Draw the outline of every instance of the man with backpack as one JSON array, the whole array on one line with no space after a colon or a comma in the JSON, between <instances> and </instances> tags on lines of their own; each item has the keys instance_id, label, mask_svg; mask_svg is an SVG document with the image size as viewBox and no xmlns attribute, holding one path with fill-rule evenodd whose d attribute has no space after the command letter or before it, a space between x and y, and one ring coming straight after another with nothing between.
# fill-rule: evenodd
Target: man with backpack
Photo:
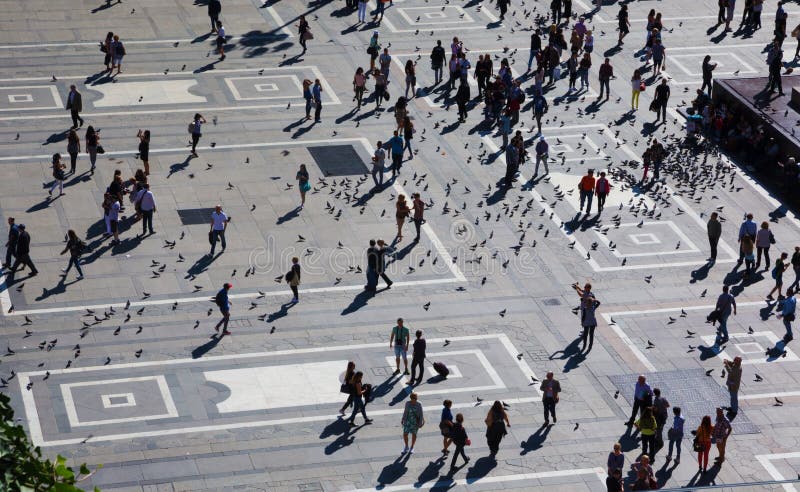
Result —
<instances>
[{"instance_id":1,"label":"man with backpack","mask_svg":"<svg viewBox=\"0 0 800 492\"><path fill-rule=\"evenodd\" d=\"M549 110L549 106L545 97L541 93L537 93L534 97L532 105L532 109L534 114L534 118L536 122L539 135L541 135L541 122L542 116ZM537 166L538 164L538 158L537 160Z\"/></svg>"},{"instance_id":2,"label":"man with backpack","mask_svg":"<svg viewBox=\"0 0 800 492\"><path fill-rule=\"evenodd\" d=\"M81 280L84 276L81 268L79 262L80 257L86 247L86 243L78 237L74 230L70 229L67 234L67 244L60 254L62 255L69 251L70 257L67 267L63 269L63 275L65 278L72 265L74 265L78 273L77 279Z\"/></svg>"},{"instance_id":3,"label":"man with backpack","mask_svg":"<svg viewBox=\"0 0 800 492\"><path fill-rule=\"evenodd\" d=\"M220 325L223 328L222 335L228 335L232 334L227 329L230 316L230 309L232 304L229 299L228 291L232 288L232 284L228 283L225 283L215 296L215 303L219 308L223 318L219 321L215 327L215 331L219 332Z\"/></svg>"}]
</instances>

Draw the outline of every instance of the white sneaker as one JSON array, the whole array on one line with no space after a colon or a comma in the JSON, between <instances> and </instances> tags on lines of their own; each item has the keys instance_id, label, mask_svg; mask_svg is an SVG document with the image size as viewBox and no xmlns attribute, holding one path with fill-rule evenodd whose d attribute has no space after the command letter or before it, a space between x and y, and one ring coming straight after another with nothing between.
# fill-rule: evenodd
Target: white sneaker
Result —
<instances>
[{"instance_id":1,"label":"white sneaker","mask_svg":"<svg viewBox=\"0 0 800 492\"><path fill-rule=\"evenodd\" d=\"M409 449L408 454L410 455L414 453L414 451L413 447Z\"/></svg>"},{"instance_id":2,"label":"white sneaker","mask_svg":"<svg viewBox=\"0 0 800 492\"><path fill-rule=\"evenodd\" d=\"M401 453L402 454L400 455L405 454L409 451L409 448L408 447L404 447L404 448Z\"/></svg>"}]
</instances>

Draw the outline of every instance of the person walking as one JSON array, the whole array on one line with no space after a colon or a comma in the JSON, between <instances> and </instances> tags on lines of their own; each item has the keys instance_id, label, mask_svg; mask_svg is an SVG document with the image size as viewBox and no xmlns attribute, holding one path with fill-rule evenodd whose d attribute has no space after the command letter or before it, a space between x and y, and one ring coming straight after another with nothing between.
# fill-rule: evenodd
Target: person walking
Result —
<instances>
[{"instance_id":1,"label":"person walking","mask_svg":"<svg viewBox=\"0 0 800 492\"><path fill-rule=\"evenodd\" d=\"M582 343L581 352L585 350L587 355L591 351L593 344L594 334L597 324L595 312L600 303L591 292L584 289L585 294L581 298L581 308L580 306L582 331L581 336Z\"/></svg>"},{"instance_id":2,"label":"person walking","mask_svg":"<svg viewBox=\"0 0 800 492\"><path fill-rule=\"evenodd\" d=\"M149 160L150 138L150 130L143 130L139 129L137 133L137 137L139 140L138 150L139 152L139 159L143 162L145 176L150 176ZM91 168L94 169L94 164ZM87 143L88 146L88 140Z\"/></svg>"},{"instance_id":3,"label":"person walking","mask_svg":"<svg viewBox=\"0 0 800 492\"><path fill-rule=\"evenodd\" d=\"M466 81L462 80L455 95L455 99L458 109L458 123L465 123L468 116L468 110L467 106L471 98L469 85Z\"/></svg>"},{"instance_id":4,"label":"person walking","mask_svg":"<svg viewBox=\"0 0 800 492\"><path fill-rule=\"evenodd\" d=\"M534 177L538 176L538 172L540 163L544 163L545 175L549 174L548 160L549 158L549 146L544 136L540 133L539 141L538 141L535 147L536 157L535 169L533 175Z\"/></svg>"},{"instance_id":5,"label":"person walking","mask_svg":"<svg viewBox=\"0 0 800 492\"><path fill-rule=\"evenodd\" d=\"M761 264L762 252L765 258L765 269L769 269L771 264L769 253L770 246L775 243L774 236L769 228L769 223L764 220L761 224L759 229L755 236L755 244L757 251L757 256L755 268L757 271Z\"/></svg>"},{"instance_id":6,"label":"person walking","mask_svg":"<svg viewBox=\"0 0 800 492\"><path fill-rule=\"evenodd\" d=\"M741 381L742 371L741 365L742 361L741 357L737 356L732 360L724 359L723 363L724 367L727 372L726 386L730 395L730 406L728 410L731 418L735 418L738 412L738 393Z\"/></svg>"},{"instance_id":7,"label":"person walking","mask_svg":"<svg viewBox=\"0 0 800 492\"><path fill-rule=\"evenodd\" d=\"M121 66L123 58L126 54L126 50L123 43L120 40L119 35L115 34L111 45L112 57L112 64L111 71L113 71L113 68L117 68L117 74L121 74Z\"/></svg>"},{"instance_id":8,"label":"person walking","mask_svg":"<svg viewBox=\"0 0 800 492\"><path fill-rule=\"evenodd\" d=\"M670 94L670 88L666 78L662 78L661 83L656 87L654 97L653 104L656 115L655 124L661 119L666 124L666 113L668 101Z\"/></svg>"},{"instance_id":9,"label":"person walking","mask_svg":"<svg viewBox=\"0 0 800 492\"><path fill-rule=\"evenodd\" d=\"M595 187L595 194L597 198L598 216L602 211L607 197L610 192L611 185L606 177L606 173L601 171L600 176L597 180Z\"/></svg>"},{"instance_id":10,"label":"person walking","mask_svg":"<svg viewBox=\"0 0 800 492\"><path fill-rule=\"evenodd\" d=\"M768 56L768 69L769 75L767 88L769 93L774 93L776 88L777 88L779 95L784 95L782 88L781 70L783 67L782 56L783 58L783 50L777 47L770 51L770 56Z\"/></svg>"},{"instance_id":11,"label":"person walking","mask_svg":"<svg viewBox=\"0 0 800 492\"><path fill-rule=\"evenodd\" d=\"M70 111L73 124L71 129L74 129L84 125L84 120L80 117L80 113L82 110L82 96L80 92L78 92L75 85L70 85L70 90L67 96L67 100L65 108L66 110Z\"/></svg>"},{"instance_id":12,"label":"person walking","mask_svg":"<svg viewBox=\"0 0 800 492\"><path fill-rule=\"evenodd\" d=\"M456 471L456 464L459 454L463 459L466 465L471 459L464 453L464 447L469 445L470 441L463 425L464 418L462 414L458 413L450 431L451 440L455 447L449 473L450 477Z\"/></svg>"},{"instance_id":13,"label":"person walking","mask_svg":"<svg viewBox=\"0 0 800 492\"><path fill-rule=\"evenodd\" d=\"M209 0L208 5L208 10L207 12L210 19L211 33L217 33L217 24L219 21L219 17L222 9L221 5L220 0Z\"/></svg>"},{"instance_id":14,"label":"person walking","mask_svg":"<svg viewBox=\"0 0 800 492\"><path fill-rule=\"evenodd\" d=\"M444 48L442 47L441 40L437 40L437 45L433 48L429 57L431 61L431 66L434 72L434 79L435 77L434 87L442 82L443 67L446 60L446 53Z\"/></svg>"},{"instance_id":15,"label":"person walking","mask_svg":"<svg viewBox=\"0 0 800 492\"><path fill-rule=\"evenodd\" d=\"M315 81L311 91L313 98L315 110L315 114L314 118L317 123L321 122L321 114L322 106L321 94L323 90L319 79L315 79Z\"/></svg>"},{"instance_id":16,"label":"person walking","mask_svg":"<svg viewBox=\"0 0 800 492\"><path fill-rule=\"evenodd\" d=\"M370 292L375 292L377 289L378 276L379 254L380 254L374 239L370 239L366 254L367 258L367 265L366 272L367 282L364 288L365 291Z\"/></svg>"},{"instance_id":17,"label":"person walking","mask_svg":"<svg viewBox=\"0 0 800 492\"><path fill-rule=\"evenodd\" d=\"M713 431L713 426L711 423L711 416L705 415L702 419L700 425L695 433L696 447L698 454L698 472L703 473L707 472L708 462L708 457L711 446L711 442Z\"/></svg>"},{"instance_id":18,"label":"person walking","mask_svg":"<svg viewBox=\"0 0 800 492\"><path fill-rule=\"evenodd\" d=\"M499 446L503 438L507 433L506 427L510 427L508 416L500 401L496 400L488 412L485 419L487 444L490 450L490 455L493 459L499 450Z\"/></svg>"},{"instance_id":19,"label":"person walking","mask_svg":"<svg viewBox=\"0 0 800 492\"><path fill-rule=\"evenodd\" d=\"M342 392L346 391L348 395L348 398L339 411L340 415L344 415L347 408L352 405L354 395L352 382L355 372L356 365L354 361L349 361L347 365L340 389Z\"/></svg>"},{"instance_id":20,"label":"person walking","mask_svg":"<svg viewBox=\"0 0 800 492\"><path fill-rule=\"evenodd\" d=\"M52 157L52 170L53 182L49 190L49 196L52 197L52 194L56 187L59 187L59 196L64 195L63 188L63 182L65 178L65 165L61 161L61 153L55 153Z\"/></svg>"},{"instance_id":21,"label":"person walking","mask_svg":"<svg viewBox=\"0 0 800 492\"><path fill-rule=\"evenodd\" d=\"M644 85L642 79L640 71L636 69L633 74L631 78L632 97L631 100L631 112L638 111L639 97L640 93Z\"/></svg>"},{"instance_id":22,"label":"person walking","mask_svg":"<svg viewBox=\"0 0 800 492\"><path fill-rule=\"evenodd\" d=\"M387 82L386 77L382 74L380 70L374 69L372 73L374 80L375 85L374 94L374 100L376 104L375 111L379 110L383 101L389 97L386 91Z\"/></svg>"},{"instance_id":23,"label":"person walking","mask_svg":"<svg viewBox=\"0 0 800 492\"><path fill-rule=\"evenodd\" d=\"M786 330L786 333L783 338L785 344L793 340L793 336L791 323L795 320L796 308L796 304L795 291L788 289L784 300L781 306L781 312L777 316L778 319L782 319Z\"/></svg>"},{"instance_id":24,"label":"person walking","mask_svg":"<svg viewBox=\"0 0 800 492\"><path fill-rule=\"evenodd\" d=\"M653 414L656 419L657 425L655 440L656 449L660 449L664 446L663 433L663 429L668 418L668 410L670 407L669 401L661 395L661 390L658 388L654 388L653 391L654 395L653 404ZM655 448L651 454L655 455ZM654 455L650 457L654 459Z\"/></svg>"},{"instance_id":25,"label":"person walking","mask_svg":"<svg viewBox=\"0 0 800 492\"><path fill-rule=\"evenodd\" d=\"M106 199L104 200L104 204L108 203L108 208L103 210L108 214L106 215L107 221L107 235L114 237L110 243L112 245L120 244L119 235L119 216L121 209L121 203L117 197L117 196L110 193L106 193Z\"/></svg>"},{"instance_id":26,"label":"person walking","mask_svg":"<svg viewBox=\"0 0 800 492\"><path fill-rule=\"evenodd\" d=\"M91 166L90 171L90 175L93 175L95 171L97 156L100 146L99 142L100 138L100 132L95 130L93 126L89 125L85 134L86 150L89 156Z\"/></svg>"},{"instance_id":27,"label":"person walking","mask_svg":"<svg viewBox=\"0 0 800 492\"><path fill-rule=\"evenodd\" d=\"M403 318L398 318L396 326L393 327L391 332L389 344L390 349L394 349L396 364L396 369L392 375L398 375L400 372L400 358L402 357L404 365L404 375L409 375L407 356L410 335L408 328L404 327Z\"/></svg>"},{"instance_id":28,"label":"person walking","mask_svg":"<svg viewBox=\"0 0 800 492\"><path fill-rule=\"evenodd\" d=\"M620 46L624 44L623 39L629 32L630 28L628 9L627 4L623 4L620 6L620 10L617 16L618 20L618 29L619 33L617 46Z\"/></svg>"},{"instance_id":29,"label":"person walking","mask_svg":"<svg viewBox=\"0 0 800 492\"><path fill-rule=\"evenodd\" d=\"M12 278L20 264L29 267L31 271L29 277L37 276L38 272L30 256L30 244L31 238L29 233L27 232L25 224L19 224L18 228L19 232L16 244L15 259L10 271L10 275Z\"/></svg>"},{"instance_id":30,"label":"person walking","mask_svg":"<svg viewBox=\"0 0 800 492\"><path fill-rule=\"evenodd\" d=\"M205 118L199 113L195 113L192 121L189 125L189 132L191 136L191 156L198 157L196 150L197 145L199 141L202 136L202 125L206 123Z\"/></svg>"},{"instance_id":31,"label":"person walking","mask_svg":"<svg viewBox=\"0 0 800 492\"><path fill-rule=\"evenodd\" d=\"M598 101L602 99L605 91L605 99L608 100L610 96L610 80L614 77L613 68L610 62L610 58L606 57L603 64L600 67L598 72L600 91L598 98Z\"/></svg>"},{"instance_id":32,"label":"person walking","mask_svg":"<svg viewBox=\"0 0 800 492\"><path fill-rule=\"evenodd\" d=\"M421 199L420 193L412 193L413 203L412 201L413 209L413 220L416 231L416 236L413 241L415 243L419 242L420 239L421 227L425 222L424 216L424 212L426 207L425 203Z\"/></svg>"},{"instance_id":33,"label":"person walking","mask_svg":"<svg viewBox=\"0 0 800 492\"><path fill-rule=\"evenodd\" d=\"M578 72L580 79L580 83L581 89L589 89L589 71L592 65L591 61L590 52L585 52L578 65Z\"/></svg>"},{"instance_id":34,"label":"person walking","mask_svg":"<svg viewBox=\"0 0 800 492\"><path fill-rule=\"evenodd\" d=\"M228 330L228 325L232 303L229 299L229 291L232 287L232 284L228 283L224 283L222 288L217 293L215 297L215 304L218 306L223 317L217 324L214 331L219 332L220 326L223 329L222 336L231 334Z\"/></svg>"},{"instance_id":35,"label":"person walking","mask_svg":"<svg viewBox=\"0 0 800 492\"><path fill-rule=\"evenodd\" d=\"M740 243L740 247L739 258L737 262L737 266L741 266L745 255L741 245L742 241L745 237L749 237L754 240L755 240L757 232L757 227L753 219L753 213L747 213L745 221L741 224L739 229L738 236L738 242Z\"/></svg>"},{"instance_id":36,"label":"person walking","mask_svg":"<svg viewBox=\"0 0 800 492\"><path fill-rule=\"evenodd\" d=\"M441 452L445 457L449 452L449 447L452 442L452 431L454 424L454 418L451 411L452 401L448 399L443 401L443 406L439 426L443 440L443 448Z\"/></svg>"},{"instance_id":37,"label":"person walking","mask_svg":"<svg viewBox=\"0 0 800 492\"><path fill-rule=\"evenodd\" d=\"M717 465L721 465L725 460L725 456L727 440L732 432L732 427L729 419L725 416L722 407L716 407L716 420L713 429L712 437L718 449L718 456L715 460Z\"/></svg>"},{"instance_id":38,"label":"person walking","mask_svg":"<svg viewBox=\"0 0 800 492\"><path fill-rule=\"evenodd\" d=\"M305 119L306 121L311 119L310 111L313 106L313 97L311 89L313 83L308 79L304 79L302 83L302 87L303 97L305 101Z\"/></svg>"},{"instance_id":39,"label":"person walking","mask_svg":"<svg viewBox=\"0 0 800 492\"><path fill-rule=\"evenodd\" d=\"M767 300L774 300L772 294L777 291L778 297L779 300L783 299L782 291L783 277L783 273L789 268L788 257L788 253L782 252L779 259L777 259L771 273L773 278L775 281L775 285L766 297Z\"/></svg>"},{"instance_id":40,"label":"person walking","mask_svg":"<svg viewBox=\"0 0 800 492\"><path fill-rule=\"evenodd\" d=\"M361 108L364 93L366 88L366 76L362 67L358 67L354 75L353 84L354 90L354 94L353 101L357 101L357 108Z\"/></svg>"},{"instance_id":41,"label":"person walking","mask_svg":"<svg viewBox=\"0 0 800 492\"><path fill-rule=\"evenodd\" d=\"M506 146L505 150L506 170L505 168L504 184L505 188L509 189L513 186L513 182L519 166L519 150L513 139L511 145Z\"/></svg>"},{"instance_id":42,"label":"person walking","mask_svg":"<svg viewBox=\"0 0 800 492\"><path fill-rule=\"evenodd\" d=\"M363 372L357 370L352 379L353 411L348 421L348 422L351 427L357 426L354 421L356 416L360 411L364 419L365 424L369 424L373 421L367 416L365 408L365 394L367 389L362 382L363 376Z\"/></svg>"},{"instance_id":43,"label":"person walking","mask_svg":"<svg viewBox=\"0 0 800 492\"><path fill-rule=\"evenodd\" d=\"M586 202L586 217L590 214L592 199L594 193L596 182L593 174L595 170L589 169L586 175L582 177L579 184L580 200L580 205L579 212L583 210L584 202Z\"/></svg>"},{"instance_id":44,"label":"person walking","mask_svg":"<svg viewBox=\"0 0 800 492\"><path fill-rule=\"evenodd\" d=\"M416 338L413 343L413 350L411 368L411 373L409 381L406 383L410 386L418 385L422 382L424 371L424 364L426 348L426 342L424 338L422 338L422 330L417 330L415 334ZM419 376L415 377L417 368L419 371Z\"/></svg>"},{"instance_id":45,"label":"person walking","mask_svg":"<svg viewBox=\"0 0 800 492\"><path fill-rule=\"evenodd\" d=\"M385 270L386 268L386 262L385 258L390 250L383 239L378 239L377 242L378 250L377 248L378 258L378 275L383 279L386 284L386 289L390 288L393 283L386 274Z\"/></svg>"},{"instance_id":46,"label":"person walking","mask_svg":"<svg viewBox=\"0 0 800 492\"><path fill-rule=\"evenodd\" d=\"M392 137L388 140L387 145L391 150L391 155L392 163L391 168L393 181L398 174L399 176L402 165L404 150L405 147L403 138L396 129Z\"/></svg>"},{"instance_id":47,"label":"person walking","mask_svg":"<svg viewBox=\"0 0 800 492\"><path fill-rule=\"evenodd\" d=\"M408 59L406 63L405 68L405 97L409 99L408 92L411 88L411 98L415 97L416 91L416 80L415 67L412 60Z\"/></svg>"},{"instance_id":48,"label":"person walking","mask_svg":"<svg viewBox=\"0 0 800 492\"><path fill-rule=\"evenodd\" d=\"M634 390L634 400L633 407L630 419L625 424L629 426L633 425L636 418L639 413L639 411L651 406L652 404L653 393L651 387L647 384L645 375L639 375Z\"/></svg>"},{"instance_id":49,"label":"person walking","mask_svg":"<svg viewBox=\"0 0 800 492\"><path fill-rule=\"evenodd\" d=\"M526 73L531 71L532 67L533 61L537 59L537 54L541 51L542 47L541 29L537 27L531 35L530 47L529 52L529 58Z\"/></svg>"},{"instance_id":50,"label":"person walking","mask_svg":"<svg viewBox=\"0 0 800 492\"><path fill-rule=\"evenodd\" d=\"M397 230L396 241L398 242L402 241L403 237L402 232L402 228L406 220L409 216L411 210L407 203L405 195L399 194L397 198L396 205L396 218Z\"/></svg>"},{"instance_id":51,"label":"person walking","mask_svg":"<svg viewBox=\"0 0 800 492\"><path fill-rule=\"evenodd\" d=\"M713 70L717 67L717 63L711 63L711 55L706 55L703 60L701 68L703 82L700 91L706 90L709 98L711 98L712 91L713 85Z\"/></svg>"},{"instance_id":52,"label":"person walking","mask_svg":"<svg viewBox=\"0 0 800 492\"><path fill-rule=\"evenodd\" d=\"M676 447L676 454L675 463L676 467L680 463L681 447L684 434L685 418L681 415L682 411L680 407L673 407L673 418L672 427L669 429L667 434L669 443L668 454L666 458L666 462L670 462L672 458L673 447Z\"/></svg>"},{"instance_id":53,"label":"person walking","mask_svg":"<svg viewBox=\"0 0 800 492\"><path fill-rule=\"evenodd\" d=\"M299 258L293 256L292 260L292 264L289 271L286 275L286 280L289 285L293 295L291 302L293 304L299 303L299 294L298 287L301 281L301 269L299 263Z\"/></svg>"},{"instance_id":54,"label":"person walking","mask_svg":"<svg viewBox=\"0 0 800 492\"><path fill-rule=\"evenodd\" d=\"M717 343L719 345L729 340L727 325L728 318L732 312L735 316L737 312L736 300L735 297L730 294L728 285L723 285L722 292L718 298L715 309L719 323L718 331L719 335Z\"/></svg>"},{"instance_id":55,"label":"person walking","mask_svg":"<svg viewBox=\"0 0 800 492\"><path fill-rule=\"evenodd\" d=\"M73 129L69 131L67 141L67 152L70 157L70 169L69 174L74 175L76 171L76 165L78 156L81 150L80 140L78 135L76 131Z\"/></svg>"},{"instance_id":56,"label":"person walking","mask_svg":"<svg viewBox=\"0 0 800 492\"><path fill-rule=\"evenodd\" d=\"M150 185L145 182L135 201L136 201L142 214L142 224L143 230L141 236L146 235L148 230L150 235L154 234L155 232L153 228L153 214L157 211L155 199L153 194L150 190Z\"/></svg>"},{"instance_id":57,"label":"person walking","mask_svg":"<svg viewBox=\"0 0 800 492\"><path fill-rule=\"evenodd\" d=\"M800 285L800 246L795 246L794 252L790 262L792 266L795 275L795 279L793 283L787 288L796 290Z\"/></svg>"},{"instance_id":58,"label":"person walking","mask_svg":"<svg viewBox=\"0 0 800 492\"><path fill-rule=\"evenodd\" d=\"M8 217L7 222L9 226L7 241L5 244L6 250L5 259L2 267L6 269L10 268L12 264L11 261L12 257L15 257L16 249L20 231L18 227L15 223L15 217Z\"/></svg>"},{"instance_id":59,"label":"person walking","mask_svg":"<svg viewBox=\"0 0 800 492\"><path fill-rule=\"evenodd\" d=\"M614 469L610 471L609 470L609 474L606 478L606 488L607 492L624 492L624 483L622 477L622 469Z\"/></svg>"},{"instance_id":60,"label":"person walking","mask_svg":"<svg viewBox=\"0 0 800 492\"><path fill-rule=\"evenodd\" d=\"M111 72L112 52L113 32L108 32L105 41L101 42L100 49L104 54L104 58L105 72Z\"/></svg>"},{"instance_id":61,"label":"person walking","mask_svg":"<svg viewBox=\"0 0 800 492\"><path fill-rule=\"evenodd\" d=\"M710 260L712 263L716 261L718 243L721 236L721 223L718 219L718 212L712 212L707 223L707 232L710 248Z\"/></svg>"},{"instance_id":62,"label":"person walking","mask_svg":"<svg viewBox=\"0 0 800 492\"><path fill-rule=\"evenodd\" d=\"M661 75L662 70L665 70L665 56L666 50L664 46L660 37L656 37L653 41L653 46L649 49L653 59L653 73L652 77L654 78Z\"/></svg>"},{"instance_id":63,"label":"person walking","mask_svg":"<svg viewBox=\"0 0 800 492\"><path fill-rule=\"evenodd\" d=\"M83 272L80 266L79 261L81 255L86 247L86 243L79 239L74 230L70 229L67 234L67 244L60 254L62 255L69 251L70 255L69 261L66 268L62 269L63 277L66 277L69 270L74 265L78 273L77 279L79 280L83 279Z\"/></svg>"},{"instance_id":64,"label":"person walking","mask_svg":"<svg viewBox=\"0 0 800 492\"><path fill-rule=\"evenodd\" d=\"M302 210L304 206L306 197L306 193L311 190L311 186L309 182L309 174L305 164L300 164L299 170L296 174L296 178L298 182L298 188L300 195L301 199L301 203L299 207Z\"/></svg>"},{"instance_id":65,"label":"person walking","mask_svg":"<svg viewBox=\"0 0 800 492\"><path fill-rule=\"evenodd\" d=\"M403 433L404 448L400 455L409 454L413 454L419 428L423 427L425 422L424 420L423 409L421 405L418 401L418 393L412 392L410 396L410 400L405 403L404 411L402 415L401 422ZM409 448L408 437L411 433L411 444Z\"/></svg>"},{"instance_id":66,"label":"person walking","mask_svg":"<svg viewBox=\"0 0 800 492\"><path fill-rule=\"evenodd\" d=\"M299 22L296 27L298 28L298 35L299 41L302 47L301 55L306 53L307 49L307 41L313 38L313 35L311 33L309 24L306 20L304 15L300 15Z\"/></svg>"},{"instance_id":67,"label":"person walking","mask_svg":"<svg viewBox=\"0 0 800 492\"><path fill-rule=\"evenodd\" d=\"M371 172L373 180L375 184L375 188L380 188L383 184L383 176L385 168L385 164L386 152L383 147L383 143L379 140L376 145L376 149L373 154L372 159L372 170Z\"/></svg>"},{"instance_id":68,"label":"person walking","mask_svg":"<svg viewBox=\"0 0 800 492\"><path fill-rule=\"evenodd\" d=\"M533 98L532 107L534 119L537 126L537 134L541 136L541 120L544 114L548 112L549 106L547 102L545 97L541 93L537 93ZM545 160L545 166L546 164L546 158ZM537 144L538 147L538 141Z\"/></svg>"},{"instance_id":69,"label":"person walking","mask_svg":"<svg viewBox=\"0 0 800 492\"><path fill-rule=\"evenodd\" d=\"M559 395L561 391L559 380L554 379L553 371L547 372L545 380L540 384L540 390L542 393L542 397L544 412L544 426L550 425L549 418L551 415L554 423L557 423L556 410L556 406L559 401Z\"/></svg>"},{"instance_id":70,"label":"person walking","mask_svg":"<svg viewBox=\"0 0 800 492\"><path fill-rule=\"evenodd\" d=\"M409 154L408 160L412 160L414 157L413 151L411 143L413 136L416 131L410 117L406 115L403 119L403 123L402 125L404 140L405 141L404 148L408 150Z\"/></svg>"},{"instance_id":71,"label":"person walking","mask_svg":"<svg viewBox=\"0 0 800 492\"><path fill-rule=\"evenodd\" d=\"M656 451L655 444L655 440L657 429L657 421L653 414L653 408L649 406L643 409L640 418L633 425L641 432L642 454L647 455L653 459Z\"/></svg>"},{"instance_id":72,"label":"person walking","mask_svg":"<svg viewBox=\"0 0 800 492\"><path fill-rule=\"evenodd\" d=\"M750 236L746 236L742 239L741 246L742 252L744 253L745 265L744 279L748 279L751 275L755 273L754 262L755 264L755 257L754 253L755 247L754 239Z\"/></svg>"},{"instance_id":73,"label":"person walking","mask_svg":"<svg viewBox=\"0 0 800 492\"><path fill-rule=\"evenodd\" d=\"M226 229L230 221L230 219L222 209L221 205L217 204L214 210L211 214L210 232L209 232L211 247L208 257L213 257L215 252L216 242L221 241L222 248L221 253L225 251L226 247L226 242L225 235Z\"/></svg>"}]
</instances>

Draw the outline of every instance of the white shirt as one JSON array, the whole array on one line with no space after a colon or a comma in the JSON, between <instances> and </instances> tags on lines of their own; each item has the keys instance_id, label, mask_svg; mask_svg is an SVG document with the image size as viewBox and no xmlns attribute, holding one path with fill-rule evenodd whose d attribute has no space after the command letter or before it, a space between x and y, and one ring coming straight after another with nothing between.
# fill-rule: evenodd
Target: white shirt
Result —
<instances>
[{"instance_id":1,"label":"white shirt","mask_svg":"<svg viewBox=\"0 0 800 492\"><path fill-rule=\"evenodd\" d=\"M118 221L119 219L119 211L121 206L119 202L120 201L115 201L111 206L108 215L110 221Z\"/></svg>"},{"instance_id":2,"label":"white shirt","mask_svg":"<svg viewBox=\"0 0 800 492\"><path fill-rule=\"evenodd\" d=\"M213 223L212 229L216 231L221 231L225 229L225 223L229 220L227 215L223 212L217 213L215 210L211 215Z\"/></svg>"},{"instance_id":3,"label":"white shirt","mask_svg":"<svg viewBox=\"0 0 800 492\"><path fill-rule=\"evenodd\" d=\"M154 196L150 190L143 189L140 193L136 200L140 202L141 211L151 211L156 208L156 204L154 198Z\"/></svg>"}]
</instances>

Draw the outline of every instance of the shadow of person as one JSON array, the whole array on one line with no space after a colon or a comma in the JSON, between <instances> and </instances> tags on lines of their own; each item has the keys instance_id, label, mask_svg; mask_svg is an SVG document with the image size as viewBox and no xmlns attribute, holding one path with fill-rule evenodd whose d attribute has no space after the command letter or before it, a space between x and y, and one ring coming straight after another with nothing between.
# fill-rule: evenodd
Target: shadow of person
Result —
<instances>
[{"instance_id":1,"label":"shadow of person","mask_svg":"<svg viewBox=\"0 0 800 492\"><path fill-rule=\"evenodd\" d=\"M420 474L417 480L414 484L414 488L419 488L425 483L438 478L441 470L445 464L446 460L444 454L434 461L430 461L426 467ZM438 488L438 482L435 486Z\"/></svg>"},{"instance_id":2,"label":"shadow of person","mask_svg":"<svg viewBox=\"0 0 800 492\"><path fill-rule=\"evenodd\" d=\"M348 428L347 432L346 432L330 443L325 447L324 451L326 455L331 455L340 450L350 445L354 442L355 438L354 434L349 432L349 425L347 421L339 418L339 421L344 423Z\"/></svg>"},{"instance_id":3,"label":"shadow of person","mask_svg":"<svg viewBox=\"0 0 800 492\"><path fill-rule=\"evenodd\" d=\"M175 163L170 165L169 172L166 177L168 180L174 173L180 172L184 170L188 167L193 156L191 154L182 162Z\"/></svg>"},{"instance_id":4,"label":"shadow of person","mask_svg":"<svg viewBox=\"0 0 800 492\"><path fill-rule=\"evenodd\" d=\"M622 434L618 440L621 446L622 451L625 452L633 451L639 448L639 441L637 437L638 431L635 427L631 425L632 426L626 426L626 431Z\"/></svg>"},{"instance_id":5,"label":"shadow of person","mask_svg":"<svg viewBox=\"0 0 800 492\"><path fill-rule=\"evenodd\" d=\"M469 483L475 482L488 475L489 472L497 466L497 462L495 458L490 456L486 456L484 457L478 458L468 470L467 473L466 478Z\"/></svg>"},{"instance_id":6,"label":"shadow of person","mask_svg":"<svg viewBox=\"0 0 800 492\"><path fill-rule=\"evenodd\" d=\"M406 399L410 395L412 391L412 387L408 385L403 384L401 388L398 392L389 403L389 406L394 406ZM399 381L402 378L398 378Z\"/></svg>"},{"instance_id":7,"label":"shadow of person","mask_svg":"<svg viewBox=\"0 0 800 492\"><path fill-rule=\"evenodd\" d=\"M338 435L347 434L350 428L348 421L344 418L340 417L328 424L322 431L319 436L319 439L324 439L333 435Z\"/></svg>"},{"instance_id":8,"label":"shadow of person","mask_svg":"<svg viewBox=\"0 0 800 492\"><path fill-rule=\"evenodd\" d=\"M213 349L222 340L222 336L217 335L215 334L210 337L209 341L200 346L199 346L192 350L191 354L193 359L197 359L201 357Z\"/></svg>"},{"instance_id":9,"label":"shadow of person","mask_svg":"<svg viewBox=\"0 0 800 492\"><path fill-rule=\"evenodd\" d=\"M277 219L276 224L280 225L293 219L299 216L300 206L296 207Z\"/></svg>"},{"instance_id":10,"label":"shadow of person","mask_svg":"<svg viewBox=\"0 0 800 492\"><path fill-rule=\"evenodd\" d=\"M520 444L521 449L520 455L523 455L541 448L546 439L549 432L550 432L551 426L542 424L528 439Z\"/></svg>"},{"instance_id":11,"label":"shadow of person","mask_svg":"<svg viewBox=\"0 0 800 492\"><path fill-rule=\"evenodd\" d=\"M288 315L289 309L295 306L297 304L292 302L289 302L282 304L279 310L272 313L267 317L266 322L271 323L278 319L282 318Z\"/></svg>"},{"instance_id":12,"label":"shadow of person","mask_svg":"<svg viewBox=\"0 0 800 492\"><path fill-rule=\"evenodd\" d=\"M377 293L364 290L358 293L351 302L341 313L341 315L348 315L353 313L357 311L368 304L368 300Z\"/></svg>"},{"instance_id":13,"label":"shadow of person","mask_svg":"<svg viewBox=\"0 0 800 492\"><path fill-rule=\"evenodd\" d=\"M710 260L701 267L691 271L690 275L691 277L690 283L695 283L703 280L707 278L708 274L716 262Z\"/></svg>"},{"instance_id":14,"label":"shadow of person","mask_svg":"<svg viewBox=\"0 0 800 492\"><path fill-rule=\"evenodd\" d=\"M392 375L379 384L378 386L373 388L372 395L373 399L381 398L386 395L390 393L397 383L401 381L401 377L396 377Z\"/></svg>"},{"instance_id":15,"label":"shadow of person","mask_svg":"<svg viewBox=\"0 0 800 492\"><path fill-rule=\"evenodd\" d=\"M672 476L672 472L678 467L673 460L673 464L671 468L668 466L670 462L665 460L661 468L655 471L654 475L657 481L659 488L663 487L670 479Z\"/></svg>"},{"instance_id":16,"label":"shadow of person","mask_svg":"<svg viewBox=\"0 0 800 492\"><path fill-rule=\"evenodd\" d=\"M406 473L408 469L406 465L411 455L409 453L405 453L397 458L395 461L385 466L381 471L377 479L378 485L376 489L380 490L388 484L393 483L402 477Z\"/></svg>"}]
</instances>

